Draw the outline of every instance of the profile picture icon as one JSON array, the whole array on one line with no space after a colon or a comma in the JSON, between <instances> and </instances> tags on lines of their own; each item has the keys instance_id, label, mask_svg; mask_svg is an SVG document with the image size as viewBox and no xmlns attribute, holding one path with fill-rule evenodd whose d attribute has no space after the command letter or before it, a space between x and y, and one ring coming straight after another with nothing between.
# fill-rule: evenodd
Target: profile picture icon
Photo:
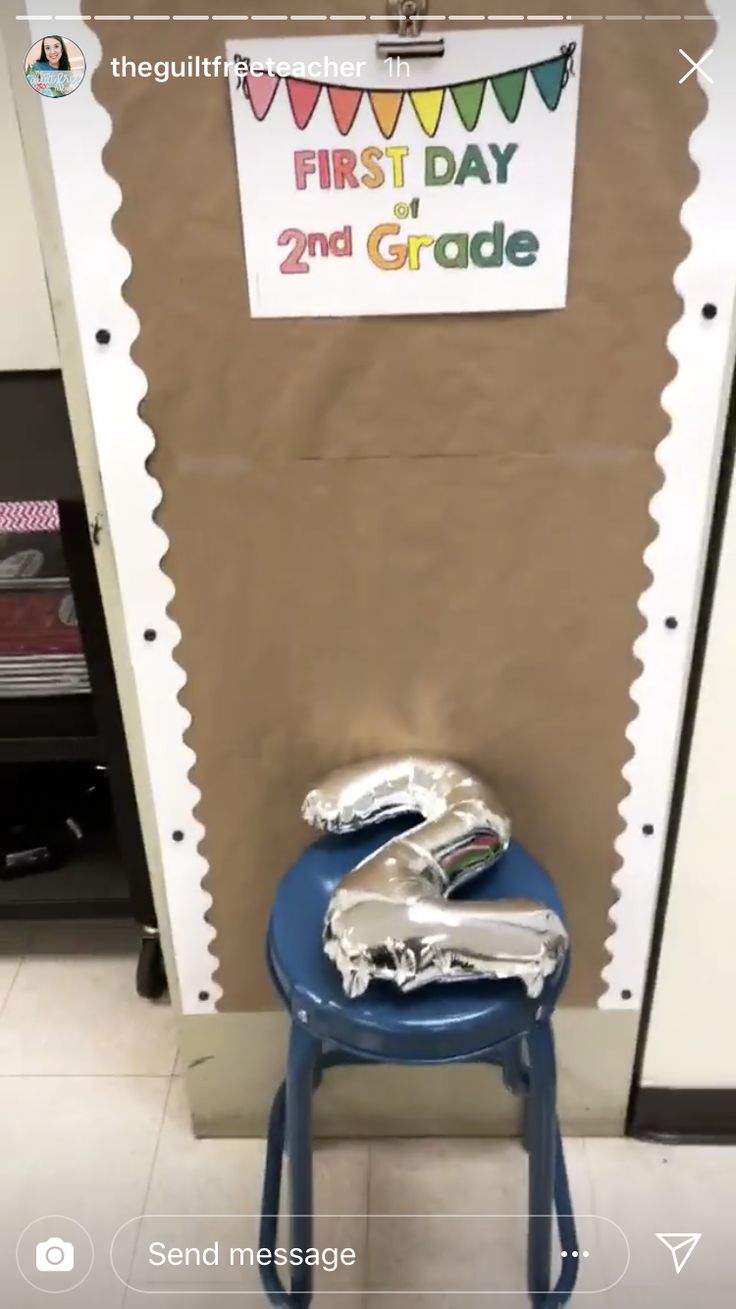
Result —
<instances>
[{"instance_id":1,"label":"profile picture icon","mask_svg":"<svg viewBox=\"0 0 736 1309\"><path fill-rule=\"evenodd\" d=\"M49 98L56 98L67 96L77 89L83 80L86 72L86 62L83 52L76 43L59 35L47 35L33 45L26 56L25 73L29 85L38 93Z\"/></svg>"}]
</instances>

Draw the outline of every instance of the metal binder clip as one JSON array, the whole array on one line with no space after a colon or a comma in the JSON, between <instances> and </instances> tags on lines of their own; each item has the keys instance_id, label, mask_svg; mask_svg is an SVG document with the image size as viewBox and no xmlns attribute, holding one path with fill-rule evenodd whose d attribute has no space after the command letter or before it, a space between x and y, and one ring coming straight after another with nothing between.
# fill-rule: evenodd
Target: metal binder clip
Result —
<instances>
[{"instance_id":1,"label":"metal binder clip","mask_svg":"<svg viewBox=\"0 0 736 1309\"><path fill-rule=\"evenodd\" d=\"M387 0L387 13L397 24L397 37L378 40L377 45L377 53L385 58L424 57L438 57L444 55L444 41L442 37L424 37L420 35L424 19L429 10L429 0Z\"/></svg>"}]
</instances>

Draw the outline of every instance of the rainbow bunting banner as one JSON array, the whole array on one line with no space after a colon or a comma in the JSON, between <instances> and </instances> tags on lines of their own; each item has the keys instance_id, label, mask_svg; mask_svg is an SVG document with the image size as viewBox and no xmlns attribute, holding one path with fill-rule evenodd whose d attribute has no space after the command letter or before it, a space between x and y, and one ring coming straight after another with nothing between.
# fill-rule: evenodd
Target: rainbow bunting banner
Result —
<instances>
[{"instance_id":1,"label":"rainbow bunting banner","mask_svg":"<svg viewBox=\"0 0 736 1309\"><path fill-rule=\"evenodd\" d=\"M294 125L302 132L308 127L324 91L335 127L342 136L349 135L363 100L367 100L382 137L387 141L392 138L399 123L404 100L408 100L425 135L433 139L438 129L447 94L467 132L473 131L478 124L487 87L491 87L498 109L507 123L515 123L520 112L528 81L533 83L547 109L553 113L558 107L573 65L575 44L570 42L549 58L531 65L469 81L420 89L388 91L383 88L359 88L283 75L258 65L251 72L248 57L243 55L238 63L237 83L258 122L266 121L282 82L285 86Z\"/></svg>"},{"instance_id":2,"label":"rainbow bunting banner","mask_svg":"<svg viewBox=\"0 0 736 1309\"><path fill-rule=\"evenodd\" d=\"M227 43L226 52L239 179L251 315L260 317L475 312L562 308L566 302L582 36L579 26L447 32L443 58L417 61L382 59L372 36L267 38Z\"/></svg>"}]
</instances>

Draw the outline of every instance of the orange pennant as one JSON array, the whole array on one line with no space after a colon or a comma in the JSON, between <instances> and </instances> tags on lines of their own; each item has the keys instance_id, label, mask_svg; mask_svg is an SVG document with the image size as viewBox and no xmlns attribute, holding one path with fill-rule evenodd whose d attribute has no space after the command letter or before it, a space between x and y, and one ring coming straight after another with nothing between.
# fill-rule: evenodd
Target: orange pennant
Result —
<instances>
[{"instance_id":1,"label":"orange pennant","mask_svg":"<svg viewBox=\"0 0 736 1309\"><path fill-rule=\"evenodd\" d=\"M392 91L368 91L369 99L373 113L380 131L385 139L390 139L396 127L403 101L404 92Z\"/></svg>"}]
</instances>

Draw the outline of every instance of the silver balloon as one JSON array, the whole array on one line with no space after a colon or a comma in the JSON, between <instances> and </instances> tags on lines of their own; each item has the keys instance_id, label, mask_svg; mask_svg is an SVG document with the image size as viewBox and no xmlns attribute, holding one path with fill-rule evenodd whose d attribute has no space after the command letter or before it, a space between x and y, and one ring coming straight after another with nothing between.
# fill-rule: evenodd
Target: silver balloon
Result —
<instances>
[{"instance_id":1,"label":"silver balloon","mask_svg":"<svg viewBox=\"0 0 736 1309\"><path fill-rule=\"evenodd\" d=\"M557 914L542 904L526 900L467 901L446 899L466 881L493 864L509 846L510 820L490 788L457 763L413 756L375 760L333 772L305 797L302 816L315 828L339 834L351 832L401 814L415 813L423 818L417 826L389 840L345 875L330 899L324 925L324 950L340 971L345 992L352 998L363 993L373 978L393 981L402 991L411 991L436 980L453 981L465 978L521 978L530 996L540 995L546 978L557 969L567 950L567 933Z\"/></svg>"}]
</instances>

